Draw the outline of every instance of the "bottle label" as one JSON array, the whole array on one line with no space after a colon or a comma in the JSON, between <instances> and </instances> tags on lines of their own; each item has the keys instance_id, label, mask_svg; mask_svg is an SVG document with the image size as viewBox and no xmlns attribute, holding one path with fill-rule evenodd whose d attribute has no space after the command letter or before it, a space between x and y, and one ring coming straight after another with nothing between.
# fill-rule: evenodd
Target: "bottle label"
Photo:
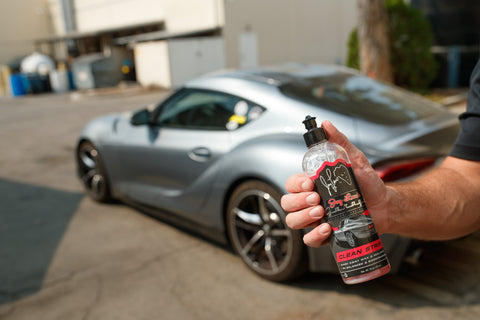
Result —
<instances>
[{"instance_id":1,"label":"bottle label","mask_svg":"<svg viewBox=\"0 0 480 320\"><path fill-rule=\"evenodd\" d=\"M388 260L364 201L350 164L340 158L334 162L326 162L317 170L317 174L311 178L315 184L316 190L320 195L325 212L324 221L330 224L332 228L332 234L329 241L342 277L347 278L365 274L388 265Z\"/></svg>"}]
</instances>

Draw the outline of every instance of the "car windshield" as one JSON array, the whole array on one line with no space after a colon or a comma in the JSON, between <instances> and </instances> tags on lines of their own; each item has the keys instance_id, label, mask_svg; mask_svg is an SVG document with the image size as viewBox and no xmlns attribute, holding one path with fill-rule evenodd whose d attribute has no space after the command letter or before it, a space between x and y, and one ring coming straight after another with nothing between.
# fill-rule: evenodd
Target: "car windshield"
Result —
<instances>
[{"instance_id":1,"label":"car windshield","mask_svg":"<svg viewBox=\"0 0 480 320\"><path fill-rule=\"evenodd\" d=\"M376 123L388 125L399 125L434 115L440 110L434 103L402 89L387 85L364 76L354 75L346 73L337 73L326 76L310 78L281 85L279 89L284 94L292 98L336 112Z\"/></svg>"}]
</instances>

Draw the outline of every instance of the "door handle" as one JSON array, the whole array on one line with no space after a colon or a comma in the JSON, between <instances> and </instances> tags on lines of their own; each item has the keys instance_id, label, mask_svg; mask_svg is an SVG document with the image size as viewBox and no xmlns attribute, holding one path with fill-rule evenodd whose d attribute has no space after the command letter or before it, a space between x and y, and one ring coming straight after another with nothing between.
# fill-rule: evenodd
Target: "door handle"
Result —
<instances>
[{"instance_id":1,"label":"door handle","mask_svg":"<svg viewBox=\"0 0 480 320\"><path fill-rule=\"evenodd\" d=\"M189 157L193 160L195 161L202 162L206 161L210 158L212 154L210 150L208 148L204 147L196 147L198 148L194 148L189 154Z\"/></svg>"}]
</instances>

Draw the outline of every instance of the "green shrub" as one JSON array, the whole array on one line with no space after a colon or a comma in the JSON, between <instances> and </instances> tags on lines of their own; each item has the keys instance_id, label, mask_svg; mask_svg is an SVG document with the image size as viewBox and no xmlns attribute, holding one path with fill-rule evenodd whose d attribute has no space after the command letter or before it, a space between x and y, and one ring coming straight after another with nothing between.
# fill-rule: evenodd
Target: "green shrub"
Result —
<instances>
[{"instance_id":1,"label":"green shrub","mask_svg":"<svg viewBox=\"0 0 480 320\"><path fill-rule=\"evenodd\" d=\"M350 34L348 42L348 52L346 65L351 68L358 69L359 71L360 67L359 58L359 54L358 33L357 28L354 28L352 32Z\"/></svg>"},{"instance_id":2,"label":"green shrub","mask_svg":"<svg viewBox=\"0 0 480 320\"><path fill-rule=\"evenodd\" d=\"M429 23L423 16L420 10L415 9L408 5L402 0L387 0L386 5L389 22L390 52L395 84L401 86L417 91L424 91L436 76L437 70L437 65L433 55L430 50L433 40L433 34ZM347 66L354 68L359 69L359 48L356 28L351 32L348 44Z\"/></svg>"}]
</instances>

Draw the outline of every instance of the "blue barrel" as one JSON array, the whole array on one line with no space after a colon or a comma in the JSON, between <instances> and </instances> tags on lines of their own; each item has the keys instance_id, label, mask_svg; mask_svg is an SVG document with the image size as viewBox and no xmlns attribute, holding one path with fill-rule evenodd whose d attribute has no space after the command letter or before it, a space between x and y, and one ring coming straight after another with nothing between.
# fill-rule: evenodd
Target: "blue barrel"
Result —
<instances>
[{"instance_id":1,"label":"blue barrel","mask_svg":"<svg viewBox=\"0 0 480 320\"><path fill-rule=\"evenodd\" d=\"M68 78L69 86L70 90L76 90L75 83L74 85L74 80L72 71L68 71Z\"/></svg>"},{"instance_id":2,"label":"blue barrel","mask_svg":"<svg viewBox=\"0 0 480 320\"><path fill-rule=\"evenodd\" d=\"M12 91L12 95L15 97L24 95L28 92L29 86L28 80L25 75L21 74L14 74L10 75L10 82Z\"/></svg>"}]
</instances>

